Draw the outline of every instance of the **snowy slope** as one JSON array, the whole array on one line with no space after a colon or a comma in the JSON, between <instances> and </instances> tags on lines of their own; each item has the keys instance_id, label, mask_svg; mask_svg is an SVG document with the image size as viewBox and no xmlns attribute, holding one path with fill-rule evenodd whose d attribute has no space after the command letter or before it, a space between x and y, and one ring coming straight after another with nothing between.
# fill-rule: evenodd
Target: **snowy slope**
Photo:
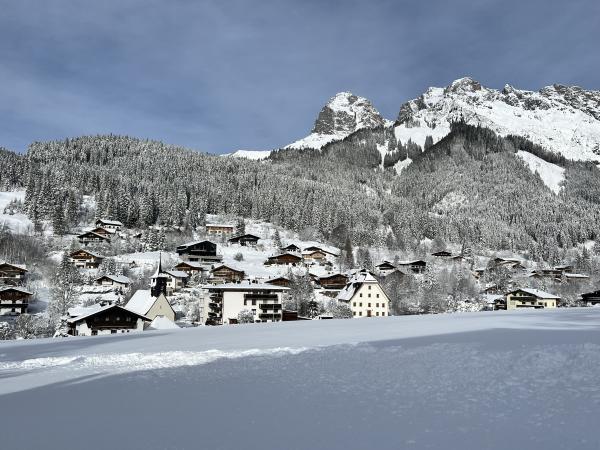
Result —
<instances>
[{"instance_id":1,"label":"snowy slope","mask_svg":"<svg viewBox=\"0 0 600 450\"><path fill-rule=\"evenodd\" d=\"M33 229L33 224L25 214L16 214L12 215L3 213L5 208L13 199L24 201L25 199L25 191L12 191L10 192L0 192L0 225L6 225L13 231L19 233L25 233Z\"/></svg>"},{"instance_id":2,"label":"snowy slope","mask_svg":"<svg viewBox=\"0 0 600 450\"><path fill-rule=\"evenodd\" d=\"M254 160L262 160L268 158L272 151L266 150L238 150L228 154L221 155L224 156L243 158Z\"/></svg>"},{"instance_id":3,"label":"snowy slope","mask_svg":"<svg viewBox=\"0 0 600 450\"><path fill-rule=\"evenodd\" d=\"M357 130L365 128L373 128L389 124L366 98L357 96L349 92L341 92L332 97L319 113L312 131L308 136L284 147L293 149L312 148L319 149L328 143L343 139Z\"/></svg>"},{"instance_id":4,"label":"snowy slope","mask_svg":"<svg viewBox=\"0 0 600 450\"><path fill-rule=\"evenodd\" d=\"M395 133L397 138L404 143L410 139L423 147L426 135L431 135L435 143L449 132L451 122L462 119L471 124L487 127L504 136L511 134L523 136L547 149L561 154L568 158L578 160L600 160L600 91L586 91L580 88L557 85L546 87L537 92L519 90L507 85L500 91L484 87L470 78L462 78L443 88L432 87L419 97L402 105L396 124Z\"/></svg>"},{"instance_id":5,"label":"snowy slope","mask_svg":"<svg viewBox=\"0 0 600 450\"><path fill-rule=\"evenodd\" d=\"M564 180L564 175L565 169L555 164L546 161L528 152L519 150L517 154L526 164L532 172L539 174L543 182L557 195L561 189L561 184Z\"/></svg>"},{"instance_id":6,"label":"snowy slope","mask_svg":"<svg viewBox=\"0 0 600 450\"><path fill-rule=\"evenodd\" d=\"M490 449L598 449L600 441L596 418L600 399L600 308L591 308L394 317L379 319L334 320L153 331L141 334L0 343L0 418L6 430L22 430L24 412L30 425L25 433L2 433L2 448L68 448L73 442L84 443L86 450L110 448L118 441L120 448L171 449L366 449L431 448Z\"/></svg>"}]
</instances>

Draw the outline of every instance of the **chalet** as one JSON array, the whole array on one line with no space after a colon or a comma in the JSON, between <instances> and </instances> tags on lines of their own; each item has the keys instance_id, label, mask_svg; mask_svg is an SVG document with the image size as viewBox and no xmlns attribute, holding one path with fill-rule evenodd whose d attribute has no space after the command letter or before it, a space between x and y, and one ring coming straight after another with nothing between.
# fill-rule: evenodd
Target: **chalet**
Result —
<instances>
[{"instance_id":1,"label":"chalet","mask_svg":"<svg viewBox=\"0 0 600 450\"><path fill-rule=\"evenodd\" d=\"M309 246L302 251L308 253L317 251L334 257L338 257L339 255L337 254L324 249L321 247L313 246Z\"/></svg>"},{"instance_id":2,"label":"chalet","mask_svg":"<svg viewBox=\"0 0 600 450\"><path fill-rule=\"evenodd\" d=\"M393 264L388 261L384 261L376 266L375 267L375 273L379 276L384 277L397 270L397 269Z\"/></svg>"},{"instance_id":3,"label":"chalet","mask_svg":"<svg viewBox=\"0 0 600 450\"><path fill-rule=\"evenodd\" d=\"M432 253L431 254L432 256L437 257L450 257L452 256L451 252L445 251L440 251Z\"/></svg>"},{"instance_id":4,"label":"chalet","mask_svg":"<svg viewBox=\"0 0 600 450\"><path fill-rule=\"evenodd\" d=\"M110 220L102 219L98 219L96 222L96 227L101 228L115 232L120 230L123 226L123 224L119 221Z\"/></svg>"},{"instance_id":5,"label":"chalet","mask_svg":"<svg viewBox=\"0 0 600 450\"><path fill-rule=\"evenodd\" d=\"M564 281L569 283L576 282L587 281L590 277L587 275L575 273L571 273L563 272L559 270L555 269L539 269L531 272L527 277L534 278L548 278L555 282L562 282Z\"/></svg>"},{"instance_id":6,"label":"chalet","mask_svg":"<svg viewBox=\"0 0 600 450\"><path fill-rule=\"evenodd\" d=\"M167 287L167 292L174 292L184 288L187 283L189 276L185 271L173 270L165 270L164 273L168 276Z\"/></svg>"},{"instance_id":7,"label":"chalet","mask_svg":"<svg viewBox=\"0 0 600 450\"><path fill-rule=\"evenodd\" d=\"M208 264L218 263L222 261L222 255L217 255L217 244L206 240L202 241L196 241L183 244L177 247L176 251L182 260L186 262L196 262Z\"/></svg>"},{"instance_id":8,"label":"chalet","mask_svg":"<svg viewBox=\"0 0 600 450\"><path fill-rule=\"evenodd\" d=\"M123 275L103 275L95 280L95 284L103 286L112 286L122 288L127 288L131 284L131 280L127 277Z\"/></svg>"},{"instance_id":9,"label":"chalet","mask_svg":"<svg viewBox=\"0 0 600 450\"><path fill-rule=\"evenodd\" d=\"M567 281L568 282L581 282L588 281L590 277L588 275L575 273L564 273L563 275Z\"/></svg>"},{"instance_id":10,"label":"chalet","mask_svg":"<svg viewBox=\"0 0 600 450\"><path fill-rule=\"evenodd\" d=\"M398 262L397 266L402 269L406 269L413 273L418 274L424 273L426 268L426 262L422 260L415 260L411 261L404 261Z\"/></svg>"},{"instance_id":11,"label":"chalet","mask_svg":"<svg viewBox=\"0 0 600 450\"><path fill-rule=\"evenodd\" d=\"M289 287L290 283L289 279L285 277L279 277L277 278L276 278L265 281L266 284L269 284L277 286L285 287Z\"/></svg>"},{"instance_id":12,"label":"chalet","mask_svg":"<svg viewBox=\"0 0 600 450\"><path fill-rule=\"evenodd\" d=\"M70 254L69 257L70 262L76 267L82 269L97 269L100 265L104 257L90 251L84 249L80 249Z\"/></svg>"},{"instance_id":13,"label":"chalet","mask_svg":"<svg viewBox=\"0 0 600 450\"><path fill-rule=\"evenodd\" d=\"M524 270L525 268L522 261L518 259L514 258L510 258L496 257L492 261L494 267L505 267L512 270Z\"/></svg>"},{"instance_id":14,"label":"chalet","mask_svg":"<svg viewBox=\"0 0 600 450\"><path fill-rule=\"evenodd\" d=\"M298 265L302 263L302 257L289 253L285 253L278 255L269 257L264 264L267 265L290 265L294 266Z\"/></svg>"},{"instance_id":15,"label":"chalet","mask_svg":"<svg viewBox=\"0 0 600 450\"><path fill-rule=\"evenodd\" d=\"M554 269L555 270L562 272L571 272L574 270L574 266L572 265L567 265L569 264L565 265L555 266Z\"/></svg>"},{"instance_id":16,"label":"chalet","mask_svg":"<svg viewBox=\"0 0 600 450\"><path fill-rule=\"evenodd\" d=\"M15 264L11 264L6 262L0 262L0 282L11 285L18 285L23 283L25 278L28 271L24 266Z\"/></svg>"},{"instance_id":17,"label":"chalet","mask_svg":"<svg viewBox=\"0 0 600 450\"><path fill-rule=\"evenodd\" d=\"M110 242L110 237L106 235L99 234L92 231L87 231L77 236L77 238L81 244L85 245L92 244L106 243Z\"/></svg>"},{"instance_id":18,"label":"chalet","mask_svg":"<svg viewBox=\"0 0 600 450\"><path fill-rule=\"evenodd\" d=\"M242 235L236 236L229 239L228 238L228 242L234 244L238 244L241 246L256 246L257 243L260 238L260 237L250 234L244 234Z\"/></svg>"},{"instance_id":19,"label":"chalet","mask_svg":"<svg viewBox=\"0 0 600 450\"><path fill-rule=\"evenodd\" d=\"M152 296L151 290L137 290L127 303L126 308L134 312L153 320L157 317L161 316L166 318L173 322L175 321L175 312L163 293L161 293L156 297Z\"/></svg>"},{"instance_id":20,"label":"chalet","mask_svg":"<svg viewBox=\"0 0 600 450\"><path fill-rule=\"evenodd\" d=\"M233 235L235 228L233 225L223 224L206 224L205 229L207 234L210 235L222 236Z\"/></svg>"},{"instance_id":21,"label":"chalet","mask_svg":"<svg viewBox=\"0 0 600 450\"><path fill-rule=\"evenodd\" d=\"M317 263L318 264L323 264L327 263L327 253L322 250L304 250L302 253L302 257L303 261L307 264Z\"/></svg>"},{"instance_id":22,"label":"chalet","mask_svg":"<svg viewBox=\"0 0 600 450\"><path fill-rule=\"evenodd\" d=\"M125 307L113 304L89 308L89 312L68 319L69 331L69 335L80 336L88 336L135 332L141 332L144 328L144 323L151 322L149 318L136 312L132 311Z\"/></svg>"},{"instance_id":23,"label":"chalet","mask_svg":"<svg viewBox=\"0 0 600 450\"><path fill-rule=\"evenodd\" d=\"M536 289L522 288L510 292L506 294L506 307L508 310L522 308L534 308L538 309L545 308L556 308L559 301L560 301L560 297Z\"/></svg>"},{"instance_id":24,"label":"chalet","mask_svg":"<svg viewBox=\"0 0 600 450\"><path fill-rule=\"evenodd\" d=\"M17 286L0 286L0 315L13 315L24 314L28 312L29 301L33 294L25 289Z\"/></svg>"},{"instance_id":25,"label":"chalet","mask_svg":"<svg viewBox=\"0 0 600 450\"><path fill-rule=\"evenodd\" d=\"M285 252L289 253L290 252L294 253L298 253L302 250L297 245L293 244L289 244L289 245L283 248L282 251Z\"/></svg>"},{"instance_id":26,"label":"chalet","mask_svg":"<svg viewBox=\"0 0 600 450\"><path fill-rule=\"evenodd\" d=\"M337 297L338 302L344 303L348 304L352 312L354 318L365 317L380 317L389 315L390 302L389 298L375 277L369 271L362 270L355 275L339 293Z\"/></svg>"},{"instance_id":27,"label":"chalet","mask_svg":"<svg viewBox=\"0 0 600 450\"><path fill-rule=\"evenodd\" d=\"M101 235L109 238L115 234L116 233L114 230L101 227L98 227L91 230L88 230L99 235Z\"/></svg>"},{"instance_id":28,"label":"chalet","mask_svg":"<svg viewBox=\"0 0 600 450\"><path fill-rule=\"evenodd\" d=\"M189 276L186 272L177 270L163 270L161 258L159 256L159 263L157 268L151 279L151 289L153 292L153 296L158 297L159 293L163 293L165 295L172 295L172 293L182 289L185 285Z\"/></svg>"},{"instance_id":29,"label":"chalet","mask_svg":"<svg viewBox=\"0 0 600 450\"><path fill-rule=\"evenodd\" d=\"M183 261L174 266L173 270L181 271L187 273L190 277L205 270L201 264L197 262Z\"/></svg>"},{"instance_id":30,"label":"chalet","mask_svg":"<svg viewBox=\"0 0 600 450\"><path fill-rule=\"evenodd\" d=\"M349 279L346 275L339 273L334 274L318 278L318 284L324 289L340 290L344 288L347 284Z\"/></svg>"},{"instance_id":31,"label":"chalet","mask_svg":"<svg viewBox=\"0 0 600 450\"><path fill-rule=\"evenodd\" d=\"M233 283L240 282L244 279L245 275L244 271L237 270L225 265L221 265L216 267L211 270L211 281L217 284L226 283Z\"/></svg>"},{"instance_id":32,"label":"chalet","mask_svg":"<svg viewBox=\"0 0 600 450\"><path fill-rule=\"evenodd\" d=\"M593 306L600 305L600 290L599 290L591 292L585 293L581 295L583 305L588 306Z\"/></svg>"},{"instance_id":33,"label":"chalet","mask_svg":"<svg viewBox=\"0 0 600 450\"><path fill-rule=\"evenodd\" d=\"M277 322L282 321L282 296L289 288L269 284L247 283L230 283L217 285L209 287L209 308L207 324L234 324L238 322L238 314L245 309L253 312L255 322Z\"/></svg>"}]
</instances>

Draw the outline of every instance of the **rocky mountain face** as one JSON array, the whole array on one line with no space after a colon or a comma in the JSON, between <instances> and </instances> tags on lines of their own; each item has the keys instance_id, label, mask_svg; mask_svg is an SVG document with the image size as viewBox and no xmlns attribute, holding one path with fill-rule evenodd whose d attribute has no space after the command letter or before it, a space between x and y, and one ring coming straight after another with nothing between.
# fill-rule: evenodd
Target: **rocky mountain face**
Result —
<instances>
[{"instance_id":1,"label":"rocky mountain face","mask_svg":"<svg viewBox=\"0 0 600 450\"><path fill-rule=\"evenodd\" d=\"M366 98L360 97L348 92L343 92L337 94L329 100L327 104L322 108L316 120L310 135L285 147L288 148L319 148L328 143L337 140L341 140L357 130L365 128L374 128L386 125L388 123Z\"/></svg>"},{"instance_id":2,"label":"rocky mountain face","mask_svg":"<svg viewBox=\"0 0 600 450\"><path fill-rule=\"evenodd\" d=\"M506 85L501 91L484 87L478 82L470 78L462 78L443 88L432 87L420 96L402 105L395 124L395 134L397 139L403 142L410 140L422 146L427 135L432 135L434 143L449 133L451 121L462 120L469 124L486 127L503 136L512 134L521 136L552 151L574 160L600 160L600 91L587 91L579 87L569 87L555 84L544 88L537 92L522 90Z\"/></svg>"}]
</instances>

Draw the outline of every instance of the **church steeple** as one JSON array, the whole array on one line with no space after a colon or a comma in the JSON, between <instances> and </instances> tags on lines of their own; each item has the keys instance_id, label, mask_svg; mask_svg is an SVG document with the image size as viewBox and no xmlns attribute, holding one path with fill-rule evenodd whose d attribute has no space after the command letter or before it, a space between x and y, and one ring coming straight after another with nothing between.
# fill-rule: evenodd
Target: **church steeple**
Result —
<instances>
[{"instance_id":1,"label":"church steeple","mask_svg":"<svg viewBox=\"0 0 600 450\"><path fill-rule=\"evenodd\" d=\"M161 295L159 294L164 294L166 296L168 276L162 271L162 254L160 251L159 256L159 263L157 269L155 273L152 277L151 284L151 297L157 297Z\"/></svg>"}]
</instances>

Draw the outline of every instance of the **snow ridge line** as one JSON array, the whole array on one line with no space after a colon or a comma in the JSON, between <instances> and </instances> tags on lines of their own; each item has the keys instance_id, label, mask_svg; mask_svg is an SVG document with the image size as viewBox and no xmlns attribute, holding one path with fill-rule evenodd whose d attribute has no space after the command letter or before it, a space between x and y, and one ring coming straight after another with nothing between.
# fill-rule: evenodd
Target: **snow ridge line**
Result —
<instances>
[{"instance_id":1,"label":"snow ridge line","mask_svg":"<svg viewBox=\"0 0 600 450\"><path fill-rule=\"evenodd\" d=\"M278 347L269 349L252 349L240 351L232 351L226 352L215 349L201 352L189 351L182 351L147 353L137 352L120 354L116 353L54 357L36 358L15 362L0 362L0 375L4 371L27 371L41 369L63 369L74 370L83 369L106 370L113 372L130 372L154 369L160 369L201 365L224 359L237 359L254 356L274 356L295 355L307 351L308 347L293 348L289 347Z\"/></svg>"}]
</instances>

